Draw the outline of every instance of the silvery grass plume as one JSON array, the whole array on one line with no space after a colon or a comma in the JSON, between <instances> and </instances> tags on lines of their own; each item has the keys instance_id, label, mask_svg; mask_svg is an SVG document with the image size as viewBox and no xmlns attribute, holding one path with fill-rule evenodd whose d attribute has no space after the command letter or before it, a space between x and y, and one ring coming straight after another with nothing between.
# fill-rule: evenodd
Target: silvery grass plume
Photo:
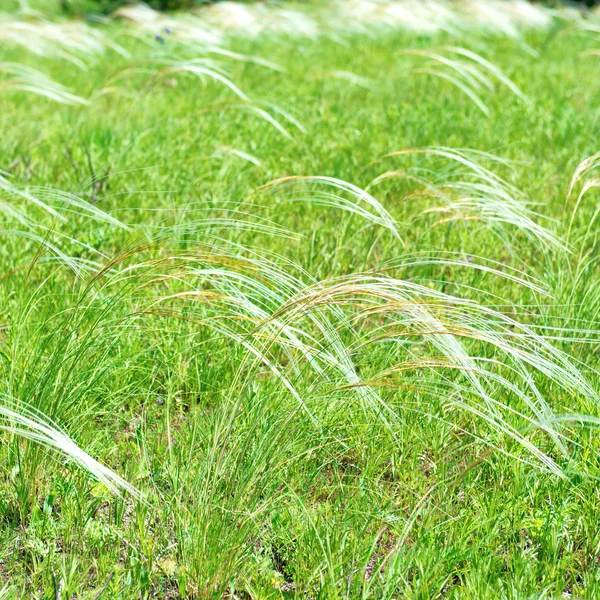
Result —
<instances>
[{"instance_id":1,"label":"silvery grass plume","mask_svg":"<svg viewBox=\"0 0 600 600\"><path fill-rule=\"evenodd\" d=\"M222 245L220 249L197 248L188 255L175 255L155 261L138 263L114 275L107 286L119 288L125 285L133 286L133 295L151 289L170 288L171 292L157 294L138 314L188 320L199 326L212 330L242 346L248 353L249 359L266 367L283 385L310 415L304 399L290 376L300 377L304 369L298 361L301 356L317 376L322 377L327 369L333 370L348 383L356 383L358 379L344 345L333 327L316 313L309 318L311 333L273 318L273 313L288 298L303 287L301 281L270 260L254 258L246 258L228 252ZM369 391L359 390L361 398L369 396Z\"/></svg>"},{"instance_id":2,"label":"silvery grass plume","mask_svg":"<svg viewBox=\"0 0 600 600\"><path fill-rule=\"evenodd\" d=\"M374 83L372 79L357 74L349 71L339 70L316 75L316 79L334 79L342 81L347 81L353 85L367 89L374 89Z\"/></svg>"},{"instance_id":3,"label":"silvery grass plume","mask_svg":"<svg viewBox=\"0 0 600 600\"><path fill-rule=\"evenodd\" d=\"M262 163L260 159L254 155L251 154L240 149L233 148L228 146L218 146L213 154L216 157L224 155L230 155L235 156L256 166L262 169Z\"/></svg>"},{"instance_id":4,"label":"silvery grass plume","mask_svg":"<svg viewBox=\"0 0 600 600\"><path fill-rule=\"evenodd\" d=\"M585 195L592 189L600 187L600 178L594 176L594 172L600 167L600 151L582 161L577 167L571 179L567 193L567 202L571 199L574 190L580 182L583 182L572 211L568 229L567 239L570 239L573 226L578 210ZM584 234L584 238L588 237L597 218L600 211L600 208L597 208L588 224L586 234Z\"/></svg>"},{"instance_id":5,"label":"silvery grass plume","mask_svg":"<svg viewBox=\"0 0 600 600\"><path fill-rule=\"evenodd\" d=\"M522 233L531 240L542 243L544 247L568 251L567 246L558 235L538 223L543 217L529 208L526 200L520 191L482 164L483 162L504 165L509 164L502 159L489 153L473 150L437 147L404 150L390 153L379 160L400 159L421 156L429 157L434 160L434 169L426 170L413 168L390 170L380 175L370 184L369 188L390 180L401 180L419 184L424 188L413 198L429 198L443 202L439 205L424 211L423 215L441 215L434 225L457 221L474 221L484 223L506 246L510 247L509 229L514 229ZM455 168L447 172L439 168L439 163L451 163Z\"/></svg>"},{"instance_id":6,"label":"silvery grass plume","mask_svg":"<svg viewBox=\"0 0 600 600\"><path fill-rule=\"evenodd\" d=\"M203 49L204 54L214 54L221 57L221 61L205 56L181 61L168 61L163 69L156 74L157 77L177 73L189 73L198 77L201 81L205 81L206 77L219 81L231 89L237 96L243 100L248 100L248 97L228 78L229 74L223 64L223 60L227 59L242 62L253 63L266 68L278 71L283 70L280 66L273 62L260 57L233 52L217 46L209 46Z\"/></svg>"},{"instance_id":7,"label":"silvery grass plume","mask_svg":"<svg viewBox=\"0 0 600 600\"><path fill-rule=\"evenodd\" d=\"M461 8L467 20L475 26L486 30L492 33L501 33L513 38L519 38L523 28L544 29L552 24L554 12L544 6L532 3L526 0L466 0L462 3Z\"/></svg>"},{"instance_id":8,"label":"silvery grass plume","mask_svg":"<svg viewBox=\"0 0 600 600\"><path fill-rule=\"evenodd\" d=\"M274 62L259 56L245 54L231 51L219 46L210 45L203 50L208 54L216 54L236 61L259 65L279 72L284 72L285 70L282 66Z\"/></svg>"},{"instance_id":9,"label":"silvery grass plume","mask_svg":"<svg viewBox=\"0 0 600 600\"><path fill-rule=\"evenodd\" d=\"M398 223L380 202L368 192L350 183L336 178L323 176L291 176L275 180L264 185L258 189L256 193L273 190L286 201L295 202L300 201L319 206L341 210L355 214L371 223L388 229L397 240L401 241ZM284 195L280 190L291 190Z\"/></svg>"},{"instance_id":10,"label":"silvery grass plume","mask_svg":"<svg viewBox=\"0 0 600 600\"><path fill-rule=\"evenodd\" d=\"M254 56L231 52L221 48L211 46L204 49L205 54L213 54L219 56L220 60L206 56L178 61L148 61L150 66L127 69L118 74L117 79L127 78L140 74L150 75L149 84L169 76L188 76L198 79L204 86L210 79L226 87L237 97L238 101L234 102L229 101L214 103L198 112L202 113L227 110L235 110L257 116L265 121L285 137L293 140L292 134L273 113L303 133L307 132L300 122L288 111L275 104L252 99L231 80L230 74L223 64L224 59L253 63L265 68L280 71L281 67L273 62Z\"/></svg>"},{"instance_id":11,"label":"silvery grass plume","mask_svg":"<svg viewBox=\"0 0 600 600\"><path fill-rule=\"evenodd\" d=\"M243 4L238 2L226 1L213 4L197 10L196 14L208 23L212 27L228 34L253 38L263 34L270 34L307 37L313 38L317 36L321 29L316 19L305 11L261 4ZM314 12L318 13L322 7L315 7Z\"/></svg>"},{"instance_id":12,"label":"silvery grass plume","mask_svg":"<svg viewBox=\"0 0 600 600\"><path fill-rule=\"evenodd\" d=\"M2 62L0 65L0 75L4 76L0 81L0 93L17 91L31 93L44 97L63 104L78 105L87 105L88 101L72 93L65 87L51 79L49 76L35 69L18 63L8 62Z\"/></svg>"},{"instance_id":13,"label":"silvery grass plume","mask_svg":"<svg viewBox=\"0 0 600 600\"><path fill-rule=\"evenodd\" d=\"M207 79L211 79L222 84L231 90L236 96L245 101L249 100L248 96L243 92L229 79L227 71L223 67L223 66L213 59L207 58L199 58L191 60L174 62L156 73L154 77L164 77L170 75L184 73L190 74L198 78L204 84Z\"/></svg>"},{"instance_id":14,"label":"silvery grass plume","mask_svg":"<svg viewBox=\"0 0 600 600\"><path fill-rule=\"evenodd\" d=\"M73 219L78 218L88 222L128 230L127 226L89 202L73 194L52 188L15 185L5 177L0 176L0 237L15 236L32 242L34 246L47 252L56 260L66 265L78 276L82 276L84 272L100 268L98 260L103 256L100 252L65 230ZM83 250L96 257L96 261L70 255L69 248ZM37 259L45 261L40 254Z\"/></svg>"},{"instance_id":15,"label":"silvery grass plume","mask_svg":"<svg viewBox=\"0 0 600 600\"><path fill-rule=\"evenodd\" d=\"M198 12L202 17L207 19L211 25L230 34L254 37L264 34L278 34L313 38L319 35L331 36L340 33L351 31L372 32L383 27L408 29L413 31L430 32L442 29L449 30L456 19L454 13L446 3L425 0L420 2L413 0L345 0L337 2L324 3L311 9L310 14L306 11L283 9L279 7L259 4L249 5L228 1L215 4Z\"/></svg>"},{"instance_id":16,"label":"silvery grass plume","mask_svg":"<svg viewBox=\"0 0 600 600\"><path fill-rule=\"evenodd\" d=\"M172 41L195 48L202 48L207 46L220 45L223 40L222 33L213 28L206 22L190 14L166 14L155 11L145 4L141 3L122 7L113 14L113 18L126 21L128 25L126 35L132 35L150 44L156 45L156 41Z\"/></svg>"},{"instance_id":17,"label":"silvery grass plume","mask_svg":"<svg viewBox=\"0 0 600 600\"><path fill-rule=\"evenodd\" d=\"M88 26L82 22L77 21L61 22L51 22L39 16L25 20L17 19L12 15L0 14L0 42L8 46L15 45L23 48L43 57L64 59L83 69L87 69L86 61L94 59L104 54L107 48L112 49L123 56L128 56L128 52L100 30Z\"/></svg>"},{"instance_id":18,"label":"silvery grass plume","mask_svg":"<svg viewBox=\"0 0 600 600\"><path fill-rule=\"evenodd\" d=\"M154 290L139 316L186 320L227 337L244 348L255 367L263 364L314 419L304 390L329 385L335 389L356 391L365 408L374 409L388 423L398 418L393 402L384 400L376 391L377 386L413 392L425 412L429 395L447 399L448 405L463 410L488 423L494 434L518 442L540 464L557 474L562 473L556 462L535 445L526 434L542 429L565 455L565 439L556 417L534 380L540 376L596 402L597 395L569 357L531 327L501 312L475 302L440 292L428 286L377 272L358 273L311 283L292 275L280 264L257 257L247 258L222 248L197 248L192 252L134 264L113 277L110 287L130 282L137 293ZM358 375L358 365L373 372L374 358L382 344L391 345L398 360L366 378ZM486 265L486 272L515 281L537 293L539 284L511 273L506 275ZM465 262L465 268L479 268ZM498 446L492 438L486 442ZM165 286L169 292L159 292Z\"/></svg>"},{"instance_id":19,"label":"silvery grass plume","mask_svg":"<svg viewBox=\"0 0 600 600\"><path fill-rule=\"evenodd\" d=\"M523 102L528 102L527 98L519 88L495 65L475 52L461 47L451 46L446 46L431 50L404 50L401 54L412 55L429 59L431 62L421 67L412 70L416 73L433 76L448 81L463 92L485 115L489 115L489 109L482 99L481 94L486 91L491 94L495 89L494 80L502 84Z\"/></svg>"},{"instance_id":20,"label":"silvery grass plume","mask_svg":"<svg viewBox=\"0 0 600 600\"><path fill-rule=\"evenodd\" d=\"M385 343L401 348L405 359L359 383L342 386L341 390L364 385L369 387L386 386L398 390L415 390L422 403L421 410L426 410L426 400L428 393L447 400L448 404L464 410L489 423L493 430L514 440L526 448L538 462L558 475L561 469L523 434L528 428L544 430L564 454L566 449L562 433L554 427L555 415L534 381L533 372L537 371L566 390L574 390L597 403L598 396L568 357L532 328L490 308L433 290L427 286L381 274L369 272L350 275L307 286L276 313L276 318L297 323L315 307L322 311L329 307L342 308L361 333L351 350L352 356ZM505 400L512 396L519 399L521 408L509 405ZM514 416L521 421L523 427L516 427L510 423ZM457 373L457 377L447 375L448 370ZM393 415L393 407L389 404L387 411ZM410 372L418 373L415 377L408 377ZM478 355L468 349L479 349Z\"/></svg>"},{"instance_id":21,"label":"silvery grass plume","mask_svg":"<svg viewBox=\"0 0 600 600\"><path fill-rule=\"evenodd\" d=\"M533 5L525 0L466 0L459 2L404 0L350 0L337 2L335 12L346 26L355 27L362 25L372 29L382 27L395 28L427 33L439 31L446 31L452 34L464 33L471 29L483 29L492 33L507 35L519 39L523 28L546 28L552 24L552 11L540 6Z\"/></svg>"},{"instance_id":22,"label":"silvery grass plume","mask_svg":"<svg viewBox=\"0 0 600 600\"><path fill-rule=\"evenodd\" d=\"M184 60L177 61L165 60L163 69L155 73L154 77L160 77L176 73L188 73L194 75L204 82L208 78L218 81L230 89L242 100L248 100L247 96L229 79L229 74L224 65L224 60L229 60L255 64L276 71L283 71L282 67L273 62L260 57L233 52L218 46L211 45L203 48L202 51L205 56ZM221 60L211 58L207 55L217 55Z\"/></svg>"},{"instance_id":23,"label":"silvery grass plume","mask_svg":"<svg viewBox=\"0 0 600 600\"><path fill-rule=\"evenodd\" d=\"M100 463L85 452L55 423L38 411L23 405L23 403L3 396L0 400L0 431L6 432L37 443L61 454L88 472L107 487L113 494L120 495L125 492L137 499L141 499L141 494L137 489L113 471Z\"/></svg>"},{"instance_id":24,"label":"silvery grass plume","mask_svg":"<svg viewBox=\"0 0 600 600\"><path fill-rule=\"evenodd\" d=\"M217 82L232 91L240 100L249 101L248 97L229 77L227 71L219 61L209 58L197 58L192 60L182 61L156 61L152 60L146 61L147 65L124 69L107 82L106 90L120 89L113 84L141 75L148 76L147 85L149 86L169 75L190 75L196 78L204 85L210 80Z\"/></svg>"},{"instance_id":25,"label":"silvery grass plume","mask_svg":"<svg viewBox=\"0 0 600 600\"><path fill-rule=\"evenodd\" d=\"M579 11L574 10L571 12L562 11L557 13L570 27L561 33L562 35L577 34L584 34L596 42L600 41L600 24L598 21L598 16L597 11L591 14L585 14L585 16ZM583 56L590 55L600 55L600 50L593 48L583 52Z\"/></svg>"},{"instance_id":26,"label":"silvery grass plume","mask_svg":"<svg viewBox=\"0 0 600 600\"><path fill-rule=\"evenodd\" d=\"M460 22L460 18L455 6L444 2L438 2L431 0L420 1L412 0L350 0L335 2L329 19L334 24L336 17L343 29L370 31L382 28L401 29L425 33L432 33L438 31L456 32Z\"/></svg>"},{"instance_id":27,"label":"silvery grass plume","mask_svg":"<svg viewBox=\"0 0 600 600\"><path fill-rule=\"evenodd\" d=\"M301 354L316 374L321 376L326 368L336 371L348 384L359 381L343 343L328 321L319 320L318 315L310 316L311 326L325 342L319 341L310 334L273 319L272 314L286 299L304 286L303 282L272 261L262 258L251 247L228 241L227 234L249 232L288 237L295 235L263 219L248 221L247 216L238 211L227 211L223 217L196 218L193 207L177 225L144 226L144 239L152 241L124 254L122 268L118 268L119 260L110 266L109 279L103 289L129 289L139 306L147 305L135 315L149 315L188 320L233 340L247 350L250 358L267 367L306 409L304 401L280 363L281 356L287 356L285 362L296 376L300 375L296 354ZM196 245L187 253L170 254L152 261L134 260L131 265L126 265L134 256L142 258L147 249L167 251L181 238L205 240L200 246ZM145 294L158 287L162 291L148 305ZM357 389L358 396L366 399L375 395L368 390ZM295 270L310 278L299 266L287 263ZM266 323L259 332L255 330L260 323ZM164 287L171 289L169 295L162 292ZM249 252L255 256L244 257ZM210 248L203 245L210 241ZM184 310L179 309L184 302Z\"/></svg>"},{"instance_id":28,"label":"silvery grass plume","mask_svg":"<svg viewBox=\"0 0 600 600\"><path fill-rule=\"evenodd\" d=\"M205 113L227 111L232 110L258 117L278 131L281 135L290 140L294 140L294 137L288 128L282 123L286 122L304 134L306 130L302 124L288 111L273 103L263 102L246 98L244 102L220 102L211 104L206 108L199 111L200 114ZM278 119L270 113L271 112L283 118Z\"/></svg>"},{"instance_id":29,"label":"silvery grass plume","mask_svg":"<svg viewBox=\"0 0 600 600\"><path fill-rule=\"evenodd\" d=\"M203 8L200 13L215 28L228 32L247 32L249 36L254 36L262 30L255 7L237 2L226 1Z\"/></svg>"}]
</instances>

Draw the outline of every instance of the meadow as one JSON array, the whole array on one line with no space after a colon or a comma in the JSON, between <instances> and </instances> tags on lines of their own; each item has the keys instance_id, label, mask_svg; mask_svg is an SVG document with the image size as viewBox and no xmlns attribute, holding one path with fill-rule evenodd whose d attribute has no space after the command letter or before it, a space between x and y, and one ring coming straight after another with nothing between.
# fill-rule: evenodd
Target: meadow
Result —
<instances>
[{"instance_id":1,"label":"meadow","mask_svg":"<svg viewBox=\"0 0 600 600\"><path fill-rule=\"evenodd\" d=\"M316 28L310 7L285 5L266 29L266 16L230 28L196 15L161 15L138 9L87 24L28 11L5 13L0 23L0 599L90 600L156 598L281 599L600 598L599 223L600 23L575 11L526 10L529 21L471 18L441 2L429 13L382 22L319 10Z\"/></svg>"}]
</instances>

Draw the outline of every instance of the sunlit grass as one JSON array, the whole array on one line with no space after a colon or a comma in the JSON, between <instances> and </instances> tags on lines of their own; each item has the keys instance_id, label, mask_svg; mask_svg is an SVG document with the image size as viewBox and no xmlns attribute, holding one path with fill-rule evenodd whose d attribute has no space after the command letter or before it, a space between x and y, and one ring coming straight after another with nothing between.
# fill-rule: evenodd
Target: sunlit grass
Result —
<instances>
[{"instance_id":1,"label":"sunlit grass","mask_svg":"<svg viewBox=\"0 0 600 600\"><path fill-rule=\"evenodd\" d=\"M498 3L468 2L454 9L443 3L351 2L364 18L359 25L339 6L334 9L217 6L195 15L160 15L142 7L127 7L103 26L48 22L35 13L4 18L0 95L3 138L0 179L0 519L0 598L447 598L595 597L598 593L598 336L597 64L594 22L565 21L542 8L514 4L500 21ZM241 18L249 20L247 36L239 32Z\"/></svg>"}]
</instances>

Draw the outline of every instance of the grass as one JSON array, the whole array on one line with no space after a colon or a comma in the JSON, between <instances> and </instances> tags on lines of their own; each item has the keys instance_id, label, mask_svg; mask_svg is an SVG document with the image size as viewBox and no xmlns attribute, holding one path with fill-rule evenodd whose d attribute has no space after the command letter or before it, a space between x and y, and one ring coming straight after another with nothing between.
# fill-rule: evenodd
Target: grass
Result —
<instances>
[{"instance_id":1,"label":"grass","mask_svg":"<svg viewBox=\"0 0 600 600\"><path fill-rule=\"evenodd\" d=\"M598 45L591 26L557 19L548 28L525 30L515 37L483 28L419 33L398 29L313 37L267 34L249 38L178 39L115 22L96 27L88 39L75 22L63 40L55 27L33 47L5 37L0 59L1 144L0 217L0 598L100 599L159 598L596 598L600 593L598 343L600 280L598 272Z\"/></svg>"}]
</instances>

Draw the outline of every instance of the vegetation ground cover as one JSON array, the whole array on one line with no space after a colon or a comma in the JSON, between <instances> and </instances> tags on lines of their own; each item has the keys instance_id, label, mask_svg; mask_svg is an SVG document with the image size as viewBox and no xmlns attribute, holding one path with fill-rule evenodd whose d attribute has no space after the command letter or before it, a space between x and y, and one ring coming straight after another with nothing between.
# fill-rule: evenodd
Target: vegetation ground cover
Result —
<instances>
[{"instance_id":1,"label":"vegetation ground cover","mask_svg":"<svg viewBox=\"0 0 600 600\"><path fill-rule=\"evenodd\" d=\"M78 24L59 23L61 35L24 44L7 35L1 50L0 239L0 574L3 598L595 598L600 594L598 348L599 291L597 194L599 69L594 20L559 13L543 26L500 31L481 26L426 31L392 27L301 35L274 33L194 38L167 25L155 31L135 21L114 20L81 33Z\"/></svg>"}]
</instances>

